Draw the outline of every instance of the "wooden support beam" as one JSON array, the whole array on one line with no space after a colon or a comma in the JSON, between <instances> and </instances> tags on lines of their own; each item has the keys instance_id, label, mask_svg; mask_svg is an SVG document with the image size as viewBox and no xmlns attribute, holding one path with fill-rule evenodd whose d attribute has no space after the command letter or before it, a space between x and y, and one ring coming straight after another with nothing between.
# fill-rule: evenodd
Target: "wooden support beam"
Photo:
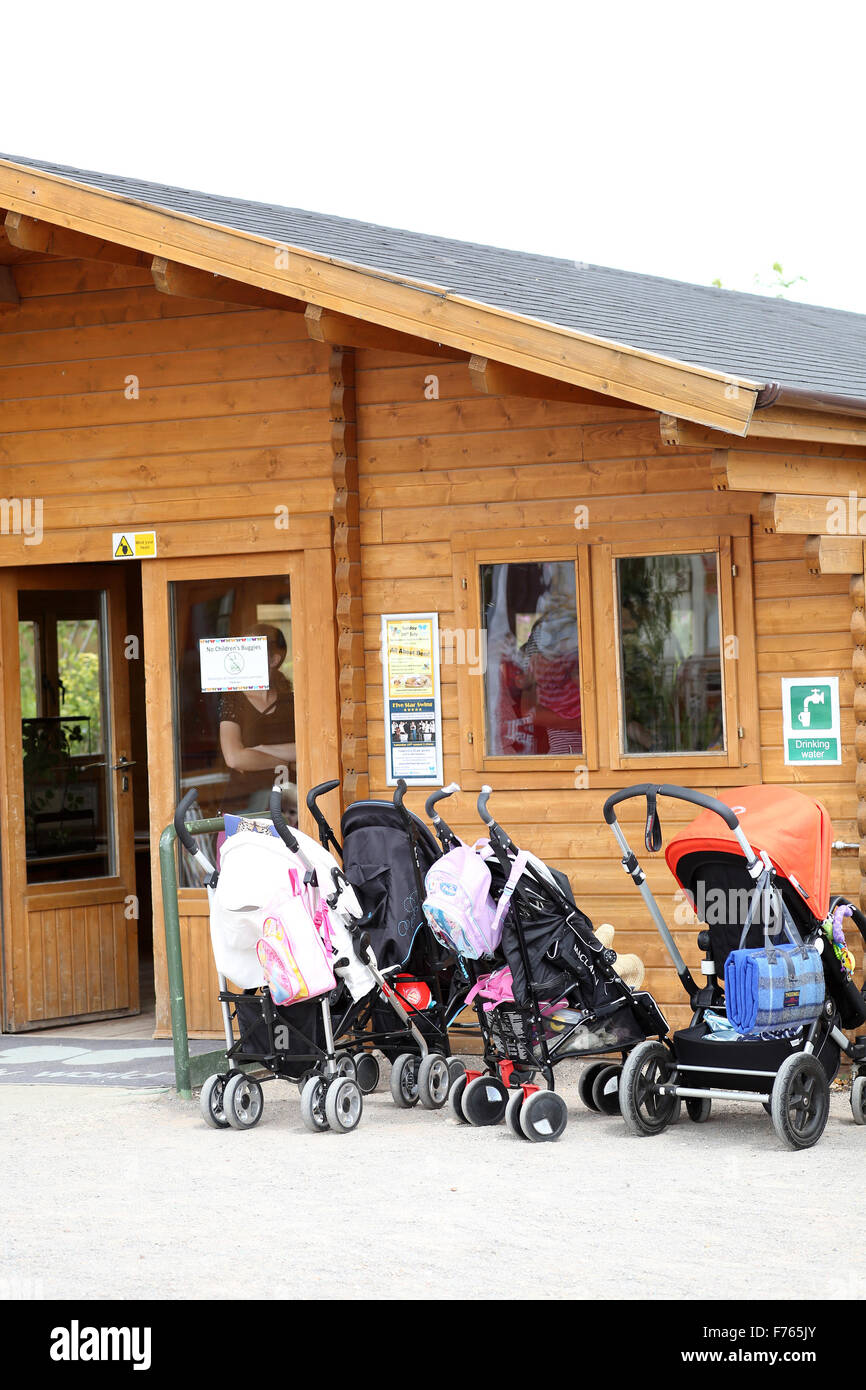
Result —
<instances>
[{"instance_id":1,"label":"wooden support beam","mask_svg":"<svg viewBox=\"0 0 866 1390\"><path fill-rule=\"evenodd\" d=\"M866 418L790 410L778 410L771 408L753 414L746 433L749 439L768 438L797 440L848 447L866 448ZM742 443L741 438L722 431L691 423L663 412L660 416L660 431L663 442L672 446L695 448L733 447Z\"/></svg>"},{"instance_id":2,"label":"wooden support beam","mask_svg":"<svg viewBox=\"0 0 866 1390\"><path fill-rule=\"evenodd\" d=\"M718 490L753 492L769 491L804 495L845 496L850 492L866 496L866 458L841 458L803 454L772 453L759 450L729 449L718 448L713 451L712 472L714 486Z\"/></svg>"},{"instance_id":3,"label":"wooden support beam","mask_svg":"<svg viewBox=\"0 0 866 1390\"><path fill-rule=\"evenodd\" d=\"M198 299L302 313L307 306L304 302L219 275L160 257L153 257L151 271L155 286L161 293L191 299Z\"/></svg>"},{"instance_id":4,"label":"wooden support beam","mask_svg":"<svg viewBox=\"0 0 866 1390\"><path fill-rule=\"evenodd\" d=\"M5 219L5 232L10 243L19 250L40 253L66 259L88 259L135 266L148 266L151 258L144 252L62 227L16 212L7 212Z\"/></svg>"},{"instance_id":5,"label":"wooden support beam","mask_svg":"<svg viewBox=\"0 0 866 1390\"><path fill-rule=\"evenodd\" d=\"M854 492L832 496L807 496L796 494L764 493L759 504L759 522L766 533L818 535L833 538L866 536L866 497L860 498Z\"/></svg>"},{"instance_id":6,"label":"wooden support beam","mask_svg":"<svg viewBox=\"0 0 866 1390\"><path fill-rule=\"evenodd\" d=\"M6 265L0 265L0 312L18 307L20 301L12 269Z\"/></svg>"},{"instance_id":7,"label":"wooden support beam","mask_svg":"<svg viewBox=\"0 0 866 1390\"><path fill-rule=\"evenodd\" d=\"M453 348L325 309L309 303L306 307L305 317L308 336L314 340L336 346L378 349L391 352L402 352L427 358L441 358L453 361L468 361L469 354Z\"/></svg>"},{"instance_id":8,"label":"wooden support beam","mask_svg":"<svg viewBox=\"0 0 866 1390\"><path fill-rule=\"evenodd\" d=\"M471 384L476 391L490 396L521 396L590 405L600 405L608 407L618 404L615 398L539 374L525 371L482 356L474 355L469 359L468 367ZM626 406L631 409L640 409L625 401Z\"/></svg>"},{"instance_id":9,"label":"wooden support beam","mask_svg":"<svg viewBox=\"0 0 866 1390\"><path fill-rule=\"evenodd\" d=\"M863 572L864 560L864 545L861 539L853 537L842 537L822 535L812 535L807 538L804 551L807 567L811 574L821 575L856 574Z\"/></svg>"}]
</instances>

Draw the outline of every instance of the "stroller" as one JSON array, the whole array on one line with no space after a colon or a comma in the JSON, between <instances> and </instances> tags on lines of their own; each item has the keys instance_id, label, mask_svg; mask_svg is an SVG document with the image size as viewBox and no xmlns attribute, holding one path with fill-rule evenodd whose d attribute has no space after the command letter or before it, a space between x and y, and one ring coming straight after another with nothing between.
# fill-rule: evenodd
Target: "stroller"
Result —
<instances>
[{"instance_id":1,"label":"stroller","mask_svg":"<svg viewBox=\"0 0 866 1390\"><path fill-rule=\"evenodd\" d=\"M350 804L341 818L341 845L317 801L340 784L333 780L310 789L305 801L317 825L322 849L333 848L342 860L343 873L354 890L365 913L364 924L383 975L392 975L394 991L433 1054L446 1058L450 1081L463 1076L463 1063L452 1057L448 1030L462 1008L470 982L433 937L422 912L424 876L440 852L427 826L404 805L407 782L399 779L392 802L367 799ZM423 1054L417 1047L407 1051L405 1030L395 1033L393 1013L375 994L353 1020L348 1043L359 1059L358 1066L379 1068L372 1049L379 1049L391 1062L390 1088L396 1105L409 1108L425 1095Z\"/></svg>"},{"instance_id":2,"label":"stroller","mask_svg":"<svg viewBox=\"0 0 866 1390\"><path fill-rule=\"evenodd\" d=\"M469 1071L452 1085L450 1104L457 1120L479 1126L498 1124L504 1117L514 1135L535 1143L556 1140L567 1126L567 1104L554 1090L554 1067L563 1060L618 1052L624 1057L647 1037L664 1037L668 1025L649 993L631 988L614 969L616 953L597 938L590 919L577 908L567 877L531 855L523 855L486 809L492 788L482 787L476 809L488 828L489 844L484 856L490 870L492 898L507 901L500 944L490 961L461 960L472 982L475 1007L483 1042L484 1072ZM446 788L428 798L426 807L445 853L462 844L434 807L455 788ZM616 1081L620 1068L608 1062L593 1083L600 1096L616 1095ZM537 1074L543 1076L546 1090L533 1083ZM592 1108L612 1111L602 1103Z\"/></svg>"},{"instance_id":3,"label":"stroller","mask_svg":"<svg viewBox=\"0 0 866 1390\"><path fill-rule=\"evenodd\" d=\"M350 1132L361 1121L363 1095L374 1089L379 1076L334 1041L349 1035L374 996L390 1010L405 1051L411 1045L419 1057L418 1093L425 1108L438 1108L445 1104L450 1079L444 1059L429 1051L424 1037L378 967L358 901L333 858L302 832L290 830L281 811L281 788L275 786L270 799L271 822L237 817L236 834L225 839L219 871L212 865L185 825L184 816L197 795L192 789L178 805L174 819L177 837L205 874L210 906L211 938L218 975L228 1071L208 1077L202 1089L199 1104L204 1121L213 1128L251 1129L262 1118L263 1100L261 1082L242 1068L263 1068L267 1079L293 1079L300 1089L302 1121L313 1132ZM268 898L293 867L318 904L327 906L336 989L318 997L279 1006L272 997L256 952ZM228 977L241 988L230 992Z\"/></svg>"},{"instance_id":4,"label":"stroller","mask_svg":"<svg viewBox=\"0 0 866 1390\"><path fill-rule=\"evenodd\" d=\"M623 864L641 893L677 971L693 1012L689 1026L662 1040L643 1043L629 1056L620 1081L621 1109L628 1128L637 1135L656 1134L677 1118L682 1099L693 1122L707 1121L714 1098L759 1102L770 1115L779 1138L791 1149L806 1149L819 1140L828 1119L831 1084L844 1052L854 1063L851 1103L856 1123L866 1124L866 1037L850 1043L842 1028L853 1029L866 1022L866 1000L840 958L848 948L833 946L831 913L850 917L866 942L866 918L842 897L829 898L831 827L826 810L816 801L788 787L757 786L734 789L719 799L674 785L640 784L615 793L605 802L604 815L623 853ZM762 947L781 926L791 941L820 951L817 1017L788 1027L754 1028L740 1034L726 1018L725 994L720 983L730 951ZM698 932L705 983L699 986L687 968L616 817L615 806L627 799L645 796L647 807L645 842L649 853L661 849L662 835L656 803L660 795L702 807L701 814L668 844L666 862L706 926Z\"/></svg>"}]
</instances>

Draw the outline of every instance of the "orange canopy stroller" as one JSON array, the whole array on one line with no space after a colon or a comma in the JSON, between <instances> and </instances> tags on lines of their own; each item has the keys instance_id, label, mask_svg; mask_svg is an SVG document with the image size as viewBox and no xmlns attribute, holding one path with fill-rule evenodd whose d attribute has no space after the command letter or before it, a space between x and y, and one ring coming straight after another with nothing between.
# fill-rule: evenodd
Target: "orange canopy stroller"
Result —
<instances>
[{"instance_id":1,"label":"orange canopy stroller","mask_svg":"<svg viewBox=\"0 0 866 1390\"><path fill-rule=\"evenodd\" d=\"M866 1022L866 997L853 981L851 954L838 943L840 918L849 917L866 942L866 918L845 899L829 895L832 827L824 806L790 787L756 786L735 789L718 798L674 785L640 784L615 793L606 801L603 814L623 852L623 865L642 894L694 1011L690 1024L662 1041L645 1041L630 1054L619 1081L620 1106L627 1125L635 1134L657 1134L677 1116L683 1099L691 1120L706 1121L714 1098L756 1101L765 1106L781 1139L792 1149L808 1148L820 1138L829 1114L829 1087L844 1053L855 1063L851 1099L855 1121L866 1125L866 1037L850 1042L842 1028L853 1029ZM823 981L814 1017L795 1025L739 1030L731 1023L722 984L728 955L737 949L758 950L783 932L819 957ZM686 965L616 817L616 805L635 796L647 799L646 850L659 851L663 841L657 806L659 796L689 802L701 808L701 815L672 839L666 851L667 863L704 925L698 934L704 980L699 986Z\"/></svg>"}]
</instances>

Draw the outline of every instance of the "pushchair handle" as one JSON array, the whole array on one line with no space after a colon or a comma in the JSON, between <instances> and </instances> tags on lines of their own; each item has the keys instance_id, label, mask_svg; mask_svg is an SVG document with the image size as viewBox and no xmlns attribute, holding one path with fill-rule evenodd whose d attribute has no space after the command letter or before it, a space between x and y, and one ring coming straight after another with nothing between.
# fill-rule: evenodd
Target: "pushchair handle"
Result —
<instances>
[{"instance_id":1,"label":"pushchair handle","mask_svg":"<svg viewBox=\"0 0 866 1390\"><path fill-rule=\"evenodd\" d=\"M480 817L488 826L492 826L495 821L487 809L487 803L492 792L492 787L485 784L482 787L477 800L477 811Z\"/></svg>"},{"instance_id":2,"label":"pushchair handle","mask_svg":"<svg viewBox=\"0 0 866 1390\"><path fill-rule=\"evenodd\" d=\"M282 788L279 784L275 784L270 793L269 809L272 821L281 839L292 852L297 854L301 851L299 845L285 819L282 810Z\"/></svg>"},{"instance_id":3,"label":"pushchair handle","mask_svg":"<svg viewBox=\"0 0 866 1390\"><path fill-rule=\"evenodd\" d=\"M393 796L393 804L402 810L403 802L408 786L404 778L400 778L397 782Z\"/></svg>"},{"instance_id":4,"label":"pushchair handle","mask_svg":"<svg viewBox=\"0 0 866 1390\"><path fill-rule=\"evenodd\" d=\"M174 816L174 826L177 837L181 842L186 850L192 855L197 854L197 846L193 836L186 828L185 819L186 811L197 801L198 795L197 788L191 788L177 806Z\"/></svg>"},{"instance_id":5,"label":"pushchair handle","mask_svg":"<svg viewBox=\"0 0 866 1390\"><path fill-rule=\"evenodd\" d=\"M718 814L732 831L736 831L739 826L739 822L732 808L718 799L697 791L673 784L650 784L646 783L624 788L610 795L604 803L603 814L606 824L611 825L616 822L615 806L626 800L639 797L645 797L649 800L659 796L686 801Z\"/></svg>"},{"instance_id":6,"label":"pushchair handle","mask_svg":"<svg viewBox=\"0 0 866 1390\"><path fill-rule=\"evenodd\" d=\"M455 782L453 782L430 794L425 803L425 813L436 823L440 818L434 810L436 803L441 800L450 796L456 792L460 791L460 786Z\"/></svg>"},{"instance_id":7,"label":"pushchair handle","mask_svg":"<svg viewBox=\"0 0 866 1390\"><path fill-rule=\"evenodd\" d=\"M318 799L336 788L340 785L339 780L330 780L317 785L309 790L306 796L306 804L311 813L317 817L317 808L316 803Z\"/></svg>"}]
</instances>

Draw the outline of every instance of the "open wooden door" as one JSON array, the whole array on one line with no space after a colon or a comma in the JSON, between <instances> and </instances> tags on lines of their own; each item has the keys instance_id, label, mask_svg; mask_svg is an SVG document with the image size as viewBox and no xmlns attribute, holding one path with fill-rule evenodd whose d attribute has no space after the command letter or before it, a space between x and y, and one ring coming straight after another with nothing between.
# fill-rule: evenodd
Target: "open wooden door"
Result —
<instances>
[{"instance_id":1,"label":"open wooden door","mask_svg":"<svg viewBox=\"0 0 866 1390\"><path fill-rule=\"evenodd\" d=\"M2 806L4 1031L17 1031L138 1012L137 902L135 892L128 660L137 654L127 646L123 573L119 566L69 565L4 571L0 576L0 640L2 644L2 718L5 753Z\"/></svg>"}]
</instances>

